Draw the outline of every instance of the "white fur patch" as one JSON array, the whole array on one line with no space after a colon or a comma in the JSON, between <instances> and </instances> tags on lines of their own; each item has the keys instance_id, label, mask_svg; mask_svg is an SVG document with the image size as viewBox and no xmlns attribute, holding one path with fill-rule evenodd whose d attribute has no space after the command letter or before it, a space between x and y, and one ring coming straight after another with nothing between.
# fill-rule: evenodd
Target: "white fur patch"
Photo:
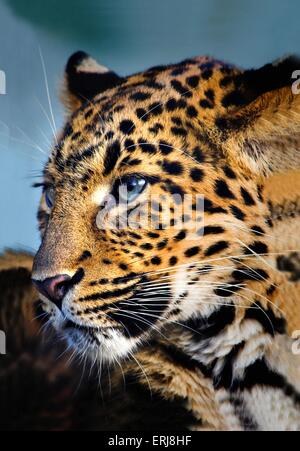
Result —
<instances>
[{"instance_id":1,"label":"white fur patch","mask_svg":"<svg viewBox=\"0 0 300 451\"><path fill-rule=\"evenodd\" d=\"M259 430L264 431L300 431L300 412L294 404L292 398L285 395L281 389L257 386L252 388L251 392L245 392L243 396L246 402L246 406L251 415L259 426Z\"/></svg>"},{"instance_id":2,"label":"white fur patch","mask_svg":"<svg viewBox=\"0 0 300 451\"><path fill-rule=\"evenodd\" d=\"M188 277L187 268L184 267L179 269L176 273L176 278L174 284L174 295L175 299L177 299L186 291L187 287Z\"/></svg>"},{"instance_id":3,"label":"white fur patch","mask_svg":"<svg viewBox=\"0 0 300 451\"><path fill-rule=\"evenodd\" d=\"M109 193L109 186L107 185L103 186L101 186L96 189L92 195L91 200L92 198L92 202L97 205L101 205L103 202L105 198Z\"/></svg>"},{"instance_id":4,"label":"white fur patch","mask_svg":"<svg viewBox=\"0 0 300 451\"><path fill-rule=\"evenodd\" d=\"M106 67L97 63L93 58L88 58L84 60L83 61L77 68L77 70L81 72L92 73L98 73L100 74L109 72L109 69Z\"/></svg>"}]
</instances>

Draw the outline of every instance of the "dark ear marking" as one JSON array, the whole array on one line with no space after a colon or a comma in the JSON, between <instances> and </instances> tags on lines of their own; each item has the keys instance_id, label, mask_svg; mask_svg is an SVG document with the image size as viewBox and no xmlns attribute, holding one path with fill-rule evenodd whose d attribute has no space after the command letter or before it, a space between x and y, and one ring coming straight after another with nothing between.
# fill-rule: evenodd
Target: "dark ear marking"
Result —
<instances>
[{"instance_id":1,"label":"dark ear marking","mask_svg":"<svg viewBox=\"0 0 300 451\"><path fill-rule=\"evenodd\" d=\"M290 56L265 65L257 69L253 69L242 71L234 77L234 89L226 94L222 100L223 106L227 108L234 107L234 108L246 106L268 92L279 90L285 87L291 87L292 83L292 75L294 71L299 69L300 65L300 58L296 56Z\"/></svg>"},{"instance_id":2,"label":"dark ear marking","mask_svg":"<svg viewBox=\"0 0 300 451\"><path fill-rule=\"evenodd\" d=\"M106 67L99 64L86 53L82 51L78 51L71 56L68 61L65 70L67 89L71 95L82 101L93 99L94 96L120 84L123 78L118 76L115 72L111 71Z\"/></svg>"},{"instance_id":3,"label":"dark ear marking","mask_svg":"<svg viewBox=\"0 0 300 451\"><path fill-rule=\"evenodd\" d=\"M248 70L235 75L233 85L233 91L227 91L222 101L223 106L228 109L225 114L217 118L216 124L220 131L224 144L225 150L232 159L248 171L259 176L266 177L272 174L300 167L300 154L299 150L300 138L300 125L298 120L300 112L300 97L294 92L293 77L294 71L300 68L300 59L296 57L289 57L280 61L266 65L256 70Z\"/></svg>"},{"instance_id":4,"label":"dark ear marking","mask_svg":"<svg viewBox=\"0 0 300 451\"><path fill-rule=\"evenodd\" d=\"M244 88L248 93L248 100L252 101L259 96L265 93L283 88L284 87L291 86L292 82L292 75L294 71L299 69L300 65L300 57L293 55L289 56L273 62L274 63L267 64L260 68L255 70L246 70L241 76L242 80L241 81L244 86Z\"/></svg>"}]
</instances>

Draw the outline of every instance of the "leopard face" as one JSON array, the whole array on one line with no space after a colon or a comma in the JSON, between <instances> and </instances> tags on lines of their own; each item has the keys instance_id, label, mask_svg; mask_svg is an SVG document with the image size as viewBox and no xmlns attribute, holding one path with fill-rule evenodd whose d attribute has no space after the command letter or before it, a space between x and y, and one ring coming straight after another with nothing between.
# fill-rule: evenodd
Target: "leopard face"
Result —
<instances>
[{"instance_id":1,"label":"leopard face","mask_svg":"<svg viewBox=\"0 0 300 451\"><path fill-rule=\"evenodd\" d=\"M92 356L111 361L130 355L139 345L155 335L163 335L170 325L185 324L197 315L208 316L220 304L236 305L242 302L251 305L253 296L243 294L244 284L257 284L263 293L270 288L268 271L256 260L253 264L253 254L268 254L265 236L271 226L266 222L267 208L260 192L264 178L281 164L277 157L278 143L266 146L272 140L259 123L264 113L269 115L273 101L264 79L266 72L274 71L278 79L272 92L277 96L285 88L293 61L283 62L281 66L267 66L257 71L244 71L206 57L187 60L179 64L154 68L122 79L81 52L72 56L66 68L65 99L70 115L44 169L43 193L38 215L42 241L34 262L33 279L41 294L43 305L55 327L63 332L79 352L89 351Z\"/></svg>"}]
</instances>

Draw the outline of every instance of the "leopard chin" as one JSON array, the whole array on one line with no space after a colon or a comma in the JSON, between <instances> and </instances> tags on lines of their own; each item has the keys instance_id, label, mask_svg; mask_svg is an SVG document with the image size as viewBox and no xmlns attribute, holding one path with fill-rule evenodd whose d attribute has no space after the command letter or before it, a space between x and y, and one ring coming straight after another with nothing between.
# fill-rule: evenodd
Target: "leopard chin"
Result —
<instances>
[{"instance_id":1,"label":"leopard chin","mask_svg":"<svg viewBox=\"0 0 300 451\"><path fill-rule=\"evenodd\" d=\"M48 315L48 323L51 325L67 344L68 348L72 349L74 353L81 357L86 357L93 362L97 361L104 362L108 364L113 363L125 359L135 351L138 346L143 340L139 337L130 337L127 332L124 326L95 326L91 324L87 324L76 322L66 314L55 306L49 299L42 295L39 296L43 311Z\"/></svg>"},{"instance_id":2,"label":"leopard chin","mask_svg":"<svg viewBox=\"0 0 300 451\"><path fill-rule=\"evenodd\" d=\"M134 340L126 338L119 330L111 328L102 330L89 327L78 326L68 320L64 323L62 331L70 347L74 349L79 356L87 356L92 361L98 361L110 364L125 358L135 351L137 344Z\"/></svg>"}]
</instances>

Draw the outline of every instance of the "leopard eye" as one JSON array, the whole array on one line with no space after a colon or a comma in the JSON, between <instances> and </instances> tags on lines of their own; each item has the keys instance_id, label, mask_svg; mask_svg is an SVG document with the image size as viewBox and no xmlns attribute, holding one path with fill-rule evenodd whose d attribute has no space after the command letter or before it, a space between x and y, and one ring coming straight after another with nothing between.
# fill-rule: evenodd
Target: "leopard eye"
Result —
<instances>
[{"instance_id":1,"label":"leopard eye","mask_svg":"<svg viewBox=\"0 0 300 451\"><path fill-rule=\"evenodd\" d=\"M45 201L48 208L51 209L53 208L55 197L55 189L51 186L50 186L45 189Z\"/></svg>"},{"instance_id":2,"label":"leopard eye","mask_svg":"<svg viewBox=\"0 0 300 451\"><path fill-rule=\"evenodd\" d=\"M118 188L119 200L127 202L131 202L135 200L144 190L147 185L147 181L145 178L137 176L129 176L120 180Z\"/></svg>"}]
</instances>

